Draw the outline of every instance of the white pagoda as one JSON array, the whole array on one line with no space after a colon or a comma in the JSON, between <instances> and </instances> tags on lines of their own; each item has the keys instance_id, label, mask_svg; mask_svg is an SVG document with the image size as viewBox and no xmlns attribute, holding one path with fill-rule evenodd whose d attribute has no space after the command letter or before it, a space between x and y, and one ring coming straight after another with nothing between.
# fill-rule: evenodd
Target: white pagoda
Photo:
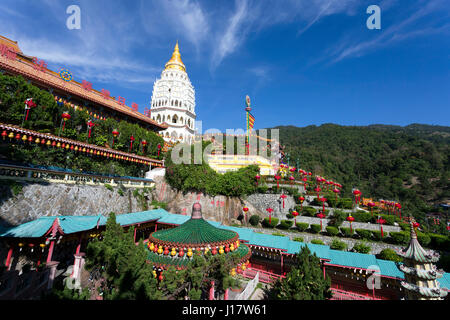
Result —
<instances>
[{"instance_id":1,"label":"white pagoda","mask_svg":"<svg viewBox=\"0 0 450 320\"><path fill-rule=\"evenodd\" d=\"M151 101L151 118L159 123L164 123L168 125L167 129L161 132L165 140L169 142L184 142L193 143L195 132L195 121L196 117L195 110L195 91L186 72L186 68L182 61L177 41L171 58L165 65L165 67L161 74L161 78L155 81Z\"/></svg>"}]
</instances>

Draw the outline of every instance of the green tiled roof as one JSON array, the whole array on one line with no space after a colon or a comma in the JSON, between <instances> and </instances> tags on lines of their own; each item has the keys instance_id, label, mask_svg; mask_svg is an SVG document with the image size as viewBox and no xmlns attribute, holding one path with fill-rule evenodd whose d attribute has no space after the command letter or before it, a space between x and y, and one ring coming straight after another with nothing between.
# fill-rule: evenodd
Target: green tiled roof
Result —
<instances>
[{"instance_id":1,"label":"green tiled roof","mask_svg":"<svg viewBox=\"0 0 450 320\"><path fill-rule=\"evenodd\" d=\"M177 256L173 257L169 255L160 255L151 251L148 250L147 260L148 260L156 264L171 265L178 267L183 267L187 265L191 259L186 256L186 254L181 258ZM250 249L244 245L240 245L238 249L234 250L233 252L223 253L227 255L237 254L239 259L243 259L249 253Z\"/></svg>"},{"instance_id":2,"label":"green tiled roof","mask_svg":"<svg viewBox=\"0 0 450 320\"><path fill-rule=\"evenodd\" d=\"M152 233L152 237L158 240L162 241L183 243L190 244L204 244L216 242L220 242L230 240L238 235L233 231L215 227L203 219L190 219L176 228L162 230Z\"/></svg>"}]
</instances>

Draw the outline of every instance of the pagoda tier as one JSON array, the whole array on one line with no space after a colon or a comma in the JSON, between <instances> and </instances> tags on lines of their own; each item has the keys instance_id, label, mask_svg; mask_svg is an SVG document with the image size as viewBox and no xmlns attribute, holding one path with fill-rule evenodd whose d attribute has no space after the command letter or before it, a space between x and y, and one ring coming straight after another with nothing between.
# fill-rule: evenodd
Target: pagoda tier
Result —
<instances>
[{"instance_id":1,"label":"pagoda tier","mask_svg":"<svg viewBox=\"0 0 450 320\"><path fill-rule=\"evenodd\" d=\"M447 291L440 288L440 283L435 279L442 277L443 271L437 269L433 263L439 261L439 254L430 250L430 251L424 250L418 241L415 228L419 225L415 223L414 219L410 219L411 233L410 231L411 239L407 248L398 253L403 259L403 263L398 263L398 268L405 274L405 281L401 282L402 287L406 290L405 298L409 300L439 300L447 295Z\"/></svg>"},{"instance_id":2,"label":"pagoda tier","mask_svg":"<svg viewBox=\"0 0 450 320\"><path fill-rule=\"evenodd\" d=\"M418 295L429 298L434 299L438 299L443 298L447 296L447 292L443 289L437 287L433 288L423 287L402 281L401 283L402 287L406 289L408 291L416 293Z\"/></svg>"},{"instance_id":3,"label":"pagoda tier","mask_svg":"<svg viewBox=\"0 0 450 320\"><path fill-rule=\"evenodd\" d=\"M433 264L432 266L432 270L425 270L417 269L403 265L399 265L399 269L405 273L406 273L410 275L415 276L422 279L429 280L434 280L443 276L444 272L443 270L437 270L437 269Z\"/></svg>"},{"instance_id":4,"label":"pagoda tier","mask_svg":"<svg viewBox=\"0 0 450 320\"><path fill-rule=\"evenodd\" d=\"M198 202L193 205L193 211L191 219L176 228L163 230L154 232L149 236L148 245L149 253L147 259L156 266L174 266L178 268L185 268L194 255L199 254L206 254L209 252L213 255L232 255L237 256L240 264L245 264L250 257L251 253L249 247L240 243L238 234L234 231L217 228L206 221L202 218L201 206Z\"/></svg>"}]
</instances>

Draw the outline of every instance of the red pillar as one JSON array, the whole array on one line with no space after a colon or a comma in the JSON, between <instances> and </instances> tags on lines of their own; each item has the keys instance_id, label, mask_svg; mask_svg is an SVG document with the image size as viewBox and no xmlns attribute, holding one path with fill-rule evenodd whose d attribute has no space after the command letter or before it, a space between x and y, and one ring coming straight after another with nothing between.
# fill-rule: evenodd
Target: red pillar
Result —
<instances>
[{"instance_id":1,"label":"red pillar","mask_svg":"<svg viewBox=\"0 0 450 320\"><path fill-rule=\"evenodd\" d=\"M211 285L209 293L209 300L214 300L214 281L211 281Z\"/></svg>"},{"instance_id":2,"label":"red pillar","mask_svg":"<svg viewBox=\"0 0 450 320\"><path fill-rule=\"evenodd\" d=\"M11 264L11 259L13 251L13 247L11 246L9 249L5 265L6 266L8 271L10 270Z\"/></svg>"},{"instance_id":3,"label":"red pillar","mask_svg":"<svg viewBox=\"0 0 450 320\"><path fill-rule=\"evenodd\" d=\"M77 246L75 254L79 254L80 253L82 238L82 237L80 234L79 241L79 242Z\"/></svg>"},{"instance_id":4,"label":"red pillar","mask_svg":"<svg viewBox=\"0 0 450 320\"><path fill-rule=\"evenodd\" d=\"M281 252L281 276L283 273L283 255Z\"/></svg>"},{"instance_id":5,"label":"red pillar","mask_svg":"<svg viewBox=\"0 0 450 320\"><path fill-rule=\"evenodd\" d=\"M229 289L226 289L225 292L224 296L224 300L228 300L228 297Z\"/></svg>"},{"instance_id":6,"label":"red pillar","mask_svg":"<svg viewBox=\"0 0 450 320\"><path fill-rule=\"evenodd\" d=\"M51 261L52 257L52 255L54 247L55 242L53 239L50 243L50 245L48 253L47 260L46 259L47 264Z\"/></svg>"},{"instance_id":7,"label":"red pillar","mask_svg":"<svg viewBox=\"0 0 450 320\"><path fill-rule=\"evenodd\" d=\"M136 235L137 229L135 226L134 231L134 242L136 242Z\"/></svg>"},{"instance_id":8,"label":"red pillar","mask_svg":"<svg viewBox=\"0 0 450 320\"><path fill-rule=\"evenodd\" d=\"M323 265L323 272L324 280L326 278L325 267L324 263Z\"/></svg>"},{"instance_id":9,"label":"red pillar","mask_svg":"<svg viewBox=\"0 0 450 320\"><path fill-rule=\"evenodd\" d=\"M156 233L157 229L157 223L155 223L155 230L154 230Z\"/></svg>"}]
</instances>

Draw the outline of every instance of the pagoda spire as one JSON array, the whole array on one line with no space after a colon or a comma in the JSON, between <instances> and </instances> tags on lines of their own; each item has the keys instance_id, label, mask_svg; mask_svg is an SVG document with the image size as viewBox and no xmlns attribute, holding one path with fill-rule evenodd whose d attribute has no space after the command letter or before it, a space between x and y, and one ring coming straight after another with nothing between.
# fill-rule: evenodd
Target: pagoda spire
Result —
<instances>
[{"instance_id":1,"label":"pagoda spire","mask_svg":"<svg viewBox=\"0 0 450 320\"><path fill-rule=\"evenodd\" d=\"M418 225L412 217L410 217L410 242L407 248L401 251L399 254L404 260L403 264L398 264L398 268L405 274L405 281L400 282L402 286L406 291L405 298L409 300L441 300L447 295L446 291L440 288L440 284L436 279L443 276L443 270L437 270L435 263L439 260L439 254L431 250L427 251L418 242L416 229Z\"/></svg>"},{"instance_id":2,"label":"pagoda spire","mask_svg":"<svg viewBox=\"0 0 450 320\"><path fill-rule=\"evenodd\" d=\"M175 69L180 70L186 72L186 69L184 64L181 59L181 55L179 49L178 40L177 40L171 59L165 64L165 68L164 71L170 69Z\"/></svg>"}]
</instances>

